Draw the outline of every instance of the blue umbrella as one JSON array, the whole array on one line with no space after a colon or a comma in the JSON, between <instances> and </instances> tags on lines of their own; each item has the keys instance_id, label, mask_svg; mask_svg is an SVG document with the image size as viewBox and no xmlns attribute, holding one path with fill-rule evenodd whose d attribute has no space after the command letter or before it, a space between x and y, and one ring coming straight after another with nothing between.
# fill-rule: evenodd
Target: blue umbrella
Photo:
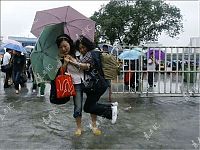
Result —
<instances>
[{"instance_id":1,"label":"blue umbrella","mask_svg":"<svg viewBox=\"0 0 200 150\"><path fill-rule=\"evenodd\" d=\"M26 53L26 51L22 45L22 44L14 40L10 40L10 39L6 41L5 40L4 44L1 45L1 47L9 48L10 49L20 52Z\"/></svg>"},{"instance_id":2,"label":"blue umbrella","mask_svg":"<svg viewBox=\"0 0 200 150\"><path fill-rule=\"evenodd\" d=\"M119 59L128 60L132 60L139 59L140 56L145 54L141 51L143 50L139 48L134 48L132 49L124 49L124 50L118 57Z\"/></svg>"},{"instance_id":3,"label":"blue umbrella","mask_svg":"<svg viewBox=\"0 0 200 150\"><path fill-rule=\"evenodd\" d=\"M3 54L5 54L5 51L3 47L0 47L0 55Z\"/></svg>"}]
</instances>

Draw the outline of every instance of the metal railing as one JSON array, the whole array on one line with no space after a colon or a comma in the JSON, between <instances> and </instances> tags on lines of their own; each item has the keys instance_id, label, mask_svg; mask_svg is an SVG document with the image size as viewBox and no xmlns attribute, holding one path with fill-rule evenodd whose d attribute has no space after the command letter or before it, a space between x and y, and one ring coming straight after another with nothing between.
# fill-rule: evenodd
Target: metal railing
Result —
<instances>
[{"instance_id":1,"label":"metal railing","mask_svg":"<svg viewBox=\"0 0 200 150\"><path fill-rule=\"evenodd\" d=\"M145 47L143 55L140 56L138 60L119 60L121 63L120 74L116 80L112 80L112 93L116 93L120 94L127 93L134 93L139 96L145 96L143 97L154 96L182 96L186 94L190 96L200 96L200 47ZM148 52L149 48L153 50L153 56L155 56L157 52L155 51L159 51L159 57L156 61L157 66L155 70L150 72L148 69L148 60L149 56ZM153 73L153 87L150 87L148 81L150 73ZM128 78L128 83L124 81ZM161 53L165 53L162 56ZM118 51L117 55L120 53Z\"/></svg>"}]
</instances>

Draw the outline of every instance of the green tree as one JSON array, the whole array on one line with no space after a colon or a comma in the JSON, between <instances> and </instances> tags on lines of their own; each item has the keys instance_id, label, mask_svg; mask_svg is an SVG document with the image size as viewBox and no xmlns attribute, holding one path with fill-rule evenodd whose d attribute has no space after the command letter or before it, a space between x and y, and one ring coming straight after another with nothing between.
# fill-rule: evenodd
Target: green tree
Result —
<instances>
[{"instance_id":1,"label":"green tree","mask_svg":"<svg viewBox=\"0 0 200 150\"><path fill-rule=\"evenodd\" d=\"M117 39L122 43L137 45L141 43L146 41L157 40L159 35L164 32L171 37L177 36L181 31L183 27L182 20L182 16L180 13L180 9L174 6L168 4L161 0L156 1L152 0L144 1L145 0L127 1L112 0L106 5L102 6L98 12L95 12L91 18L96 21L96 25L97 39L98 39L103 35L113 44L116 39Z\"/></svg>"}]
</instances>

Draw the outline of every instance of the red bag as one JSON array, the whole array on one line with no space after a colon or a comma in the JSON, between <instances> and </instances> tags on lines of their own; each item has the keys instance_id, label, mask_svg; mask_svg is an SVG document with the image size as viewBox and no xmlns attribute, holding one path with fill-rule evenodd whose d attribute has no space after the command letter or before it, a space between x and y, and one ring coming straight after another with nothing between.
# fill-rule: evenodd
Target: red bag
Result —
<instances>
[{"instance_id":1,"label":"red bag","mask_svg":"<svg viewBox=\"0 0 200 150\"><path fill-rule=\"evenodd\" d=\"M60 75L57 76L55 80L57 94L57 98L62 98L72 96L76 96L76 92L74 87L71 75L69 73L65 73L64 75L64 68L61 67L60 71Z\"/></svg>"}]
</instances>

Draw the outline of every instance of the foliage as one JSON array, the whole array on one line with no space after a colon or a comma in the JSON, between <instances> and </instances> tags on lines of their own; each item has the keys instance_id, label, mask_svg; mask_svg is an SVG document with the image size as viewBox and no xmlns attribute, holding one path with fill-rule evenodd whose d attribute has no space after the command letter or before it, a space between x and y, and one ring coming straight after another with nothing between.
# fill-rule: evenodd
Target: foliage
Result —
<instances>
[{"instance_id":1,"label":"foliage","mask_svg":"<svg viewBox=\"0 0 200 150\"><path fill-rule=\"evenodd\" d=\"M182 20L182 16L180 13L180 9L174 6L168 4L163 1L145 0L127 1L111 0L107 5L103 5L98 12L95 12L91 18L96 22L96 38L98 39L103 36L107 39L113 44L117 38L121 43L137 45L143 42L154 40L157 40L159 35L163 32L167 33L170 37L174 37L179 34L183 27Z\"/></svg>"}]
</instances>

